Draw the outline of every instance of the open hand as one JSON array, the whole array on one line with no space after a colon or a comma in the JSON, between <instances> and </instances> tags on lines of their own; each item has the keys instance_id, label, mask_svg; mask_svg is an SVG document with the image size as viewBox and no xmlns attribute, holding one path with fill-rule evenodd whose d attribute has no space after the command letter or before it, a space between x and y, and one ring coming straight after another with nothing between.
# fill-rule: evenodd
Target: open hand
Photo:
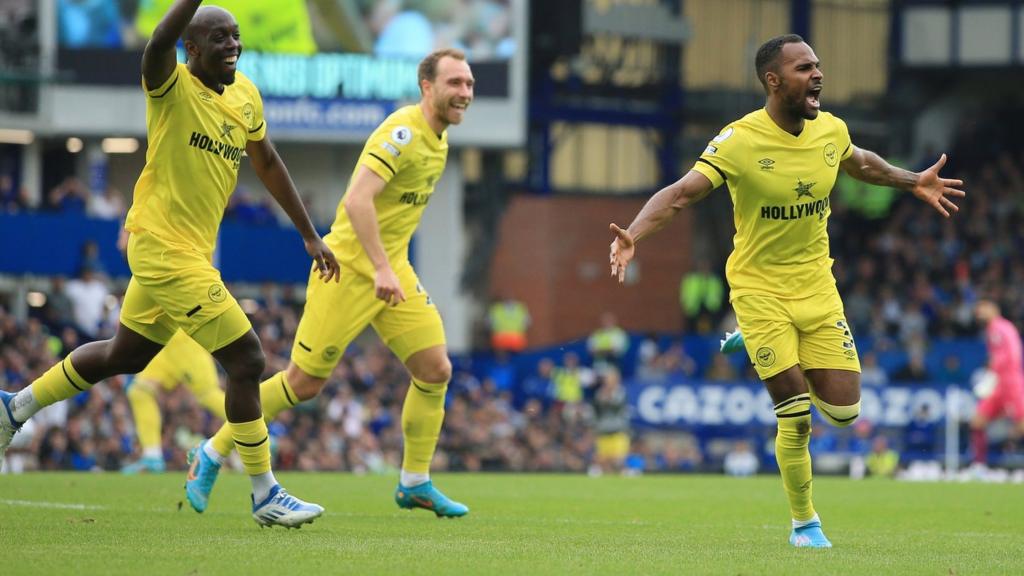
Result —
<instances>
[{"instance_id":1,"label":"open hand","mask_svg":"<svg viewBox=\"0 0 1024 576\"><path fill-rule=\"evenodd\" d=\"M958 206L951 201L948 197L965 197L966 193L957 188L963 186L963 181L956 179L947 179L939 177L939 171L944 165L946 161L946 154L942 154L938 161L933 165L919 174L918 181L911 191L916 197L929 204L945 217L950 217L950 211L955 212L959 210Z\"/></svg>"}]
</instances>

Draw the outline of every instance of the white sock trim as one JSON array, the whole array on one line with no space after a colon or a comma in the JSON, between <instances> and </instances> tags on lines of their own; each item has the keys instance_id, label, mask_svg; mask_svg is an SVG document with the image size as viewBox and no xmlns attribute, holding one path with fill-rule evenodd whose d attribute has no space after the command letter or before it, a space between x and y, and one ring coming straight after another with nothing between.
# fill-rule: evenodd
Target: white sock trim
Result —
<instances>
[{"instance_id":1,"label":"white sock trim","mask_svg":"<svg viewBox=\"0 0 1024 576\"><path fill-rule=\"evenodd\" d=\"M141 455L145 458L153 458L163 460L163 455L161 447L152 447L148 448L144 448Z\"/></svg>"},{"instance_id":2,"label":"white sock trim","mask_svg":"<svg viewBox=\"0 0 1024 576\"><path fill-rule=\"evenodd\" d=\"M423 484L429 481L430 479L429 473L425 474L408 472L403 469L401 472L400 481L401 485L410 488Z\"/></svg>"},{"instance_id":3,"label":"white sock trim","mask_svg":"<svg viewBox=\"0 0 1024 576\"><path fill-rule=\"evenodd\" d=\"M11 401L10 408L14 419L19 423L23 423L43 408L32 393L32 385L19 391Z\"/></svg>"},{"instance_id":4,"label":"white sock trim","mask_svg":"<svg viewBox=\"0 0 1024 576\"><path fill-rule=\"evenodd\" d=\"M253 499L258 503L266 499L270 491L277 483L277 482L271 470L265 473L250 476L253 489Z\"/></svg>"},{"instance_id":5,"label":"white sock trim","mask_svg":"<svg viewBox=\"0 0 1024 576\"><path fill-rule=\"evenodd\" d=\"M225 457L217 452L213 447L211 442L208 440L203 443L202 448L203 452L211 459L220 464L224 464Z\"/></svg>"},{"instance_id":6,"label":"white sock trim","mask_svg":"<svg viewBox=\"0 0 1024 576\"><path fill-rule=\"evenodd\" d=\"M801 528L815 522L820 522L819 516L816 512L815 514L811 519L800 521L792 518L792 526L794 529Z\"/></svg>"}]
</instances>

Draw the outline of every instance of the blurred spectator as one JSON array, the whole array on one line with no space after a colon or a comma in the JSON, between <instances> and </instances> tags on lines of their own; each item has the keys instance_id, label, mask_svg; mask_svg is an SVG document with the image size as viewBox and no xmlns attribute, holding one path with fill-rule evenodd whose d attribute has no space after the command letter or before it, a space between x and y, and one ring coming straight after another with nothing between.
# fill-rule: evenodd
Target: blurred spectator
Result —
<instances>
[{"instance_id":1,"label":"blurred spectator","mask_svg":"<svg viewBox=\"0 0 1024 576\"><path fill-rule=\"evenodd\" d=\"M264 196L260 199L255 199L247 187L239 185L229 199L224 218L250 225L260 226L277 224L277 218L270 197Z\"/></svg>"},{"instance_id":2,"label":"blurred spectator","mask_svg":"<svg viewBox=\"0 0 1024 576\"><path fill-rule=\"evenodd\" d=\"M887 438L884 436L878 436L873 440L871 453L867 456L866 463L867 469L871 477L878 478L893 478L898 470L899 460L899 454L889 447Z\"/></svg>"},{"instance_id":3,"label":"blurred spectator","mask_svg":"<svg viewBox=\"0 0 1024 576\"><path fill-rule=\"evenodd\" d=\"M726 455L724 459L724 469L725 473L731 476L751 476L757 473L759 466L759 460L752 450L749 442L745 440L740 440L735 443L730 451Z\"/></svg>"},{"instance_id":4,"label":"blurred spectator","mask_svg":"<svg viewBox=\"0 0 1024 576\"><path fill-rule=\"evenodd\" d=\"M606 471L619 472L623 471L623 463L630 450L629 417L629 408L619 372L613 368L604 372L600 377L600 383L594 398L595 427L597 434L594 466L591 470L592 474Z\"/></svg>"},{"instance_id":5,"label":"blurred spectator","mask_svg":"<svg viewBox=\"0 0 1024 576\"><path fill-rule=\"evenodd\" d=\"M697 369L697 365L695 361L686 351L681 341L674 341L667 350L648 359L643 359L644 354L640 354L642 361L637 375L644 378L655 379L671 376L679 376L689 378L695 376ZM657 346L652 340L648 340L654 346L652 351L648 344L649 353L657 351Z\"/></svg>"},{"instance_id":6,"label":"blurred spectator","mask_svg":"<svg viewBox=\"0 0 1024 576\"><path fill-rule=\"evenodd\" d=\"M68 176L48 193L45 206L50 210L58 212L75 213L84 213L90 196L89 190L81 180L73 176Z\"/></svg>"},{"instance_id":7,"label":"blurred spectator","mask_svg":"<svg viewBox=\"0 0 1024 576\"><path fill-rule=\"evenodd\" d=\"M94 240L87 240L82 244L81 251L81 255L80 268L87 268L91 270L96 274L105 276L107 271L100 255L100 251L98 243Z\"/></svg>"},{"instance_id":8,"label":"blurred spectator","mask_svg":"<svg viewBox=\"0 0 1024 576\"><path fill-rule=\"evenodd\" d=\"M590 335L587 341L587 347L594 361L594 369L599 372L609 368L621 369L621 361L629 347L629 336L618 324L616 316L610 312L605 312L601 315L600 327Z\"/></svg>"},{"instance_id":9,"label":"blurred spectator","mask_svg":"<svg viewBox=\"0 0 1024 576\"><path fill-rule=\"evenodd\" d=\"M594 373L588 368L581 366L577 354L568 351L563 357L562 364L554 370L553 379L556 404L556 408L568 419L572 420L579 417L584 397L584 389L590 388L594 382Z\"/></svg>"},{"instance_id":10,"label":"blurred spectator","mask_svg":"<svg viewBox=\"0 0 1024 576\"><path fill-rule=\"evenodd\" d=\"M686 327L702 334L710 332L714 327L723 305L725 292L724 284L720 276L712 271L708 261L704 259L699 259L695 268L684 276L681 280L679 290L679 300L684 316L687 321Z\"/></svg>"},{"instance_id":11,"label":"blurred spectator","mask_svg":"<svg viewBox=\"0 0 1024 576\"><path fill-rule=\"evenodd\" d=\"M0 213L4 213L13 214L28 209L30 206L26 188L17 186L12 176L5 173L0 175Z\"/></svg>"},{"instance_id":12,"label":"blurred spectator","mask_svg":"<svg viewBox=\"0 0 1024 576\"><path fill-rule=\"evenodd\" d=\"M116 188L112 186L108 186L102 194L94 194L90 195L87 208L87 212L91 217L108 220L119 220L123 219L126 213L126 204L123 194Z\"/></svg>"},{"instance_id":13,"label":"blurred spectator","mask_svg":"<svg viewBox=\"0 0 1024 576\"><path fill-rule=\"evenodd\" d=\"M909 461L924 460L934 460L937 455L936 451L939 435L938 424L934 421L928 404L921 404L915 411L911 420L903 430L904 440L904 453Z\"/></svg>"},{"instance_id":14,"label":"blurred spectator","mask_svg":"<svg viewBox=\"0 0 1024 576\"><path fill-rule=\"evenodd\" d=\"M530 322L530 315L524 303L511 298L500 298L491 305L488 312L488 323L491 333L491 346L495 351L512 352L520 352L526 348L527 340L527 332Z\"/></svg>"},{"instance_id":15,"label":"blurred spectator","mask_svg":"<svg viewBox=\"0 0 1024 576\"><path fill-rule=\"evenodd\" d=\"M105 317L105 308L106 300L110 293L106 283L91 267L83 266L77 278L66 283L65 293L73 307L73 315L76 326L79 330L91 338L95 338Z\"/></svg>"},{"instance_id":16,"label":"blurred spectator","mask_svg":"<svg viewBox=\"0 0 1024 576\"><path fill-rule=\"evenodd\" d=\"M521 387L522 398L520 405L526 404L527 399L535 400L541 403L541 408L547 408L555 396L555 386L554 382L555 368L554 362L549 358L543 358L538 362L536 374L525 379Z\"/></svg>"},{"instance_id":17,"label":"blurred spectator","mask_svg":"<svg viewBox=\"0 0 1024 576\"><path fill-rule=\"evenodd\" d=\"M968 375L964 372L960 358L954 354L949 354L943 358L940 372L937 378L939 382L950 384L961 385L965 384L968 380Z\"/></svg>"},{"instance_id":18,"label":"blurred spectator","mask_svg":"<svg viewBox=\"0 0 1024 576\"><path fill-rule=\"evenodd\" d=\"M927 382L931 379L931 375L926 366L926 359L923 344L912 346L908 351L908 359L906 364L893 375L893 380L899 382L909 382L916 383Z\"/></svg>"},{"instance_id":19,"label":"blurred spectator","mask_svg":"<svg viewBox=\"0 0 1024 576\"><path fill-rule=\"evenodd\" d=\"M67 294L66 279L64 276L57 276L52 279L50 290L48 294L45 312L46 320L52 328L57 329L74 324L74 304Z\"/></svg>"},{"instance_id":20,"label":"blurred spectator","mask_svg":"<svg viewBox=\"0 0 1024 576\"><path fill-rule=\"evenodd\" d=\"M735 369L726 356L722 354L713 354L712 359L712 363L704 377L709 381L722 382L732 382L738 380L738 376Z\"/></svg>"},{"instance_id":21,"label":"blurred spectator","mask_svg":"<svg viewBox=\"0 0 1024 576\"><path fill-rule=\"evenodd\" d=\"M888 376L884 370L878 365L877 356L874 352L867 352L861 356L861 383L865 386L885 386L888 382Z\"/></svg>"}]
</instances>

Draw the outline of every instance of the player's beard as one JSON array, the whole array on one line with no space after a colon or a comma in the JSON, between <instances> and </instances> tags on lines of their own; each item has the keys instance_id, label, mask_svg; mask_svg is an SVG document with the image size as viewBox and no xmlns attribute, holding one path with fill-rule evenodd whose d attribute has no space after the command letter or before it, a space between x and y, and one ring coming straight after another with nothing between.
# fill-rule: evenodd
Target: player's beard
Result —
<instances>
[{"instance_id":1,"label":"player's beard","mask_svg":"<svg viewBox=\"0 0 1024 576\"><path fill-rule=\"evenodd\" d=\"M812 94L809 87L805 87L802 91L799 97L799 107L801 117L806 120L814 120L818 115L820 108L820 92L817 94Z\"/></svg>"},{"instance_id":2,"label":"player's beard","mask_svg":"<svg viewBox=\"0 0 1024 576\"><path fill-rule=\"evenodd\" d=\"M439 117L442 118L446 125L457 125L461 123L466 108L459 109L455 107L455 103L453 99L440 99L436 105L436 110Z\"/></svg>"},{"instance_id":3,"label":"player's beard","mask_svg":"<svg viewBox=\"0 0 1024 576\"><path fill-rule=\"evenodd\" d=\"M808 101L809 92L805 87L799 90L795 90L790 93L785 100L787 109L792 117L807 120L813 120L817 118L819 110L811 106Z\"/></svg>"}]
</instances>

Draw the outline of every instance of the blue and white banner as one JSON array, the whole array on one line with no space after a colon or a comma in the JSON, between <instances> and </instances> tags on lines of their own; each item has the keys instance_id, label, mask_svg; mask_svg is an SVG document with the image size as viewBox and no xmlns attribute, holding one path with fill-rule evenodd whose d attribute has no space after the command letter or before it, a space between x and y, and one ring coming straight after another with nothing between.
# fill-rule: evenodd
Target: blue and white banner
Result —
<instances>
[{"instance_id":1,"label":"blue and white banner","mask_svg":"<svg viewBox=\"0 0 1024 576\"><path fill-rule=\"evenodd\" d=\"M774 427L775 417L770 397L762 384L669 380L656 382L634 381L627 386L634 424L643 427L687 429L697 427L766 425ZM898 427L907 425L922 406L926 406L929 422L944 421L950 405L955 406L960 418L973 413L976 400L968 389L941 384L862 388L861 418L877 426Z\"/></svg>"},{"instance_id":2,"label":"blue and white banner","mask_svg":"<svg viewBox=\"0 0 1024 576\"><path fill-rule=\"evenodd\" d=\"M368 135L390 114L398 107L394 101L368 101L333 99L265 97L264 102L264 116L268 125L273 131L330 132L344 132Z\"/></svg>"}]
</instances>

